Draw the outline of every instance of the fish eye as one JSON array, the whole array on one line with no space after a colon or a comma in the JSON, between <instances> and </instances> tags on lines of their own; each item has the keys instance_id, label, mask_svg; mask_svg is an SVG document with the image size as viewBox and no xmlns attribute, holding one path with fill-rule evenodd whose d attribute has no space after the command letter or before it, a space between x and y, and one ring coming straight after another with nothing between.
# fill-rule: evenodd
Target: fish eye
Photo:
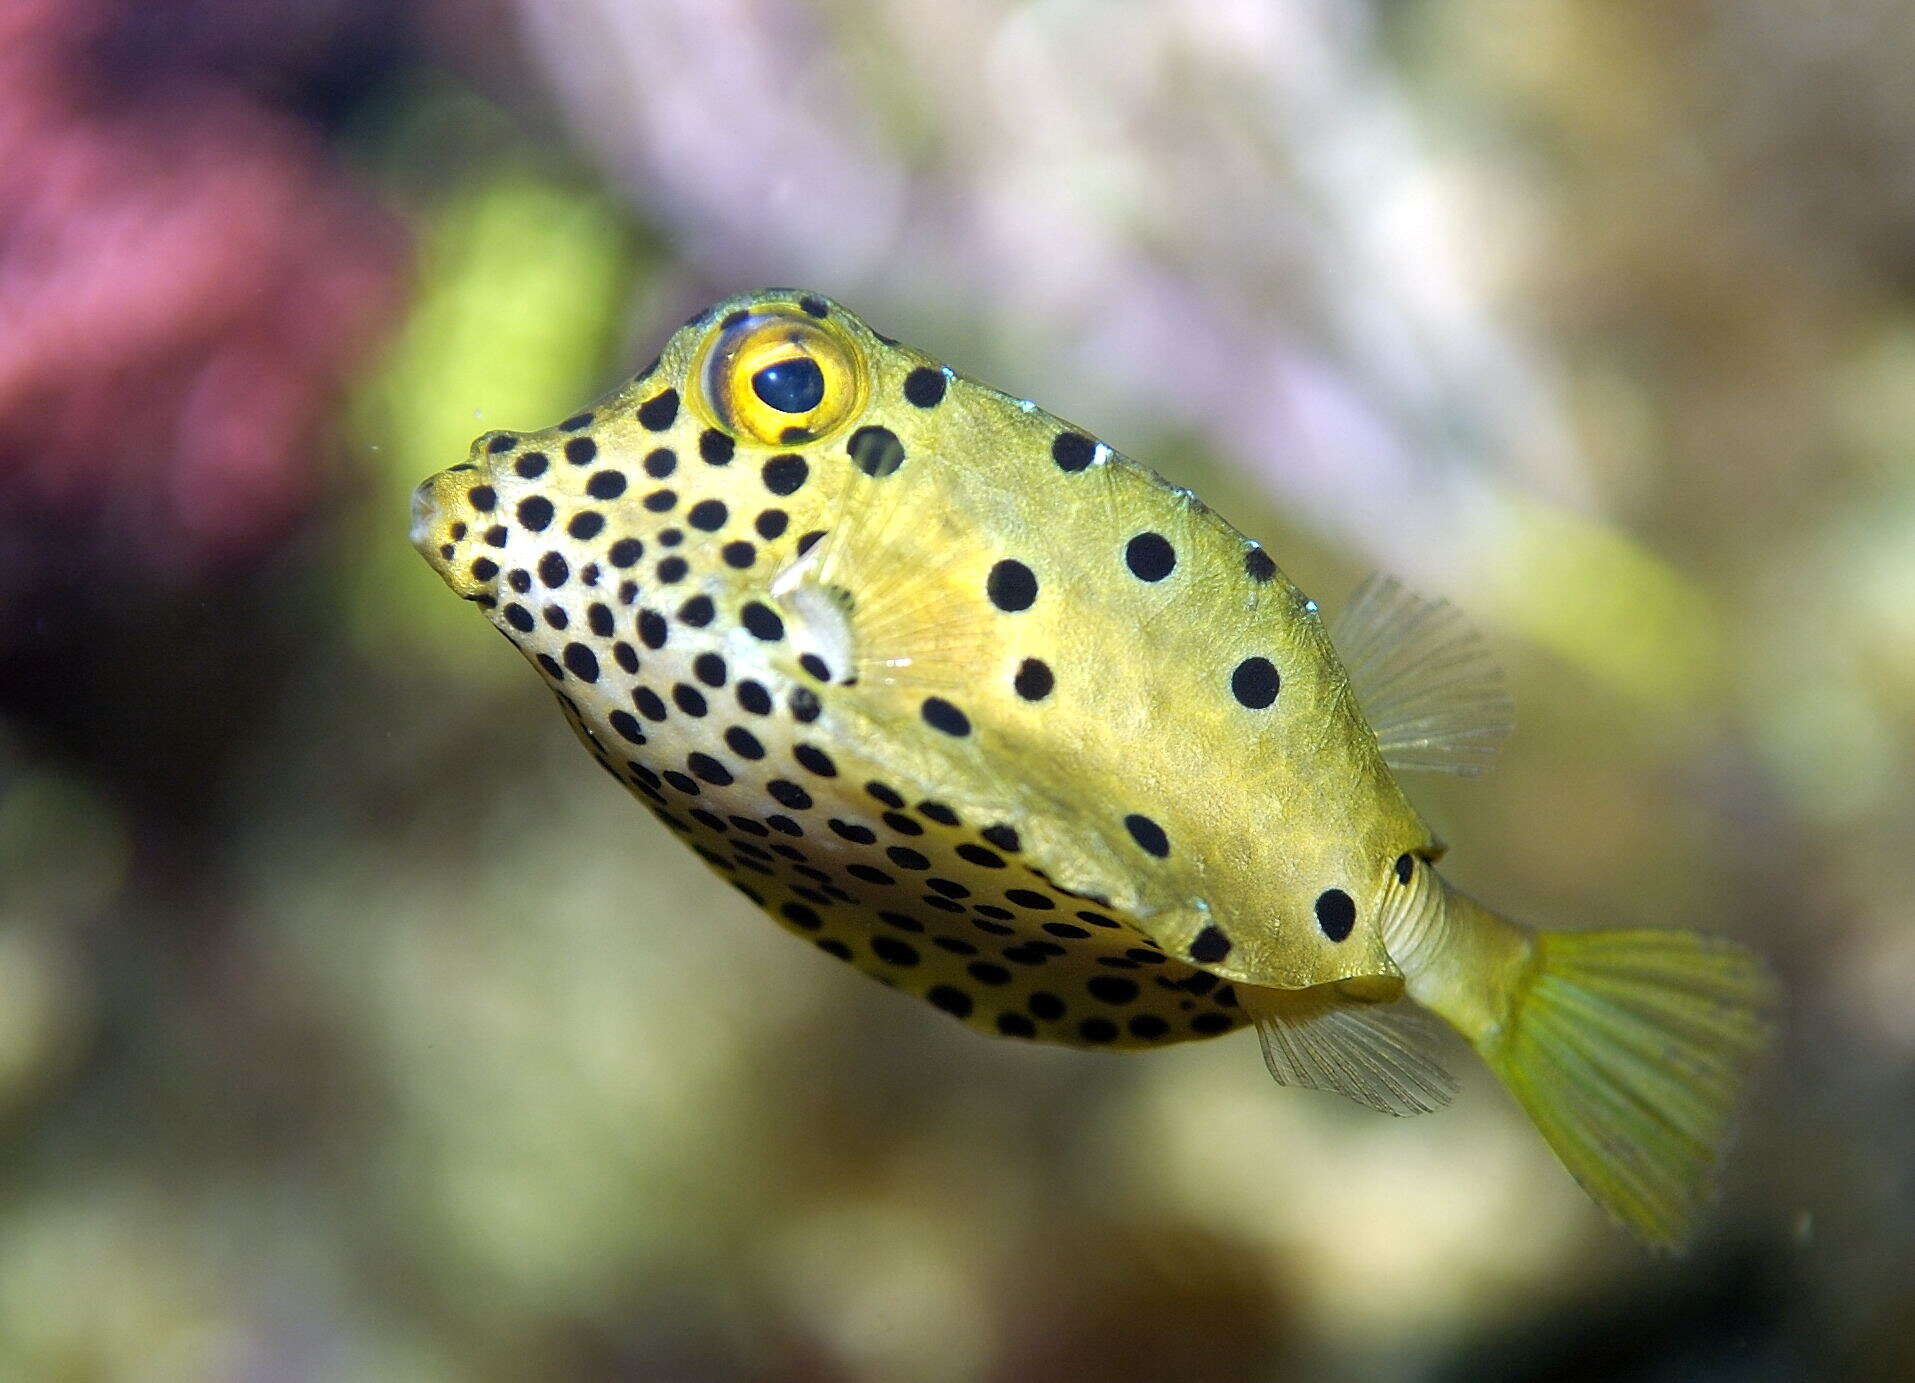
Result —
<instances>
[{"instance_id":1,"label":"fish eye","mask_svg":"<svg viewBox=\"0 0 1915 1383\"><path fill-rule=\"evenodd\" d=\"M805 414L814 410L823 402L825 387L823 372L814 360L807 357L797 357L761 368L752 377L753 392L765 403L778 411L790 414Z\"/></svg>"},{"instance_id":2,"label":"fish eye","mask_svg":"<svg viewBox=\"0 0 1915 1383\"><path fill-rule=\"evenodd\" d=\"M842 327L779 303L728 315L706 347L702 367L696 372L700 405L721 428L766 445L793 445L812 441L837 429L858 411L866 391L866 371L859 348Z\"/></svg>"}]
</instances>

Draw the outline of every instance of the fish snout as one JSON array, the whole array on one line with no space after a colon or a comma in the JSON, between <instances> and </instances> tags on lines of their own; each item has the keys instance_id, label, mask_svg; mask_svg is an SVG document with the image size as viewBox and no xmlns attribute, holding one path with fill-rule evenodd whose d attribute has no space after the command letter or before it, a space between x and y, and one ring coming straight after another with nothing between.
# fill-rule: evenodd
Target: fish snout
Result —
<instances>
[{"instance_id":1,"label":"fish snout","mask_svg":"<svg viewBox=\"0 0 1915 1383\"><path fill-rule=\"evenodd\" d=\"M454 592L466 599L488 604L494 599L499 568L488 536L496 525L492 515L498 501L487 474L469 462L435 474L416 487L411 496L410 542Z\"/></svg>"}]
</instances>

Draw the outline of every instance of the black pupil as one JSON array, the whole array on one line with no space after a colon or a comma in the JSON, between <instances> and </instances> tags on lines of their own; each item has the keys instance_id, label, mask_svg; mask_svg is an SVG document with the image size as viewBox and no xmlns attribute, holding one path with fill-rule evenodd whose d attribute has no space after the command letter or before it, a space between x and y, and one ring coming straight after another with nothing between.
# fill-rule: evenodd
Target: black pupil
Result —
<instances>
[{"instance_id":1,"label":"black pupil","mask_svg":"<svg viewBox=\"0 0 1915 1383\"><path fill-rule=\"evenodd\" d=\"M807 357L795 357L761 368L752 377L752 389L764 403L778 411L790 414L804 414L816 409L822 401L825 388L822 372L816 362Z\"/></svg>"}]
</instances>

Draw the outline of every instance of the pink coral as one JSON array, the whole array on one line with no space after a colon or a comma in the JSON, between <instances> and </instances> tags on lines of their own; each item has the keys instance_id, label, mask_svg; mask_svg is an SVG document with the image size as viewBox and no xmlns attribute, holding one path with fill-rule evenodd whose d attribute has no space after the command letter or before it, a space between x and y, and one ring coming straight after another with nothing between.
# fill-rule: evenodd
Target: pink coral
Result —
<instances>
[{"instance_id":1,"label":"pink coral","mask_svg":"<svg viewBox=\"0 0 1915 1383\"><path fill-rule=\"evenodd\" d=\"M90 63L108 13L82 3L27 0L0 17L0 266L0 518L15 524L49 518L164 569L183 570L247 554L294 520L316 492L313 447L348 370L376 340L396 301L402 255L395 225L338 172L309 131L250 97L196 78L189 100L176 79L130 99L105 91Z\"/></svg>"}]
</instances>

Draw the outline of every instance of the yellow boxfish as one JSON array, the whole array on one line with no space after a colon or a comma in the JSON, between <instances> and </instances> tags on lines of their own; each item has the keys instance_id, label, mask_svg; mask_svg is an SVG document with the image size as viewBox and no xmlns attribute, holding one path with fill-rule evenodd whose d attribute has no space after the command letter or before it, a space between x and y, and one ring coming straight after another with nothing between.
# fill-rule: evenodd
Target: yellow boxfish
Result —
<instances>
[{"instance_id":1,"label":"yellow boxfish","mask_svg":"<svg viewBox=\"0 0 1915 1383\"><path fill-rule=\"evenodd\" d=\"M591 755L742 894L820 949L986 1033L1087 1047L1138 1049L1256 1027L1272 1075L1402 1115L1440 1107L1454 1092L1419 1015L1434 1012L1476 1047L1594 1199L1653 1244L1681 1244L1703 1201L1750 1061L1765 1042L1771 987L1761 964L1736 944L1682 930L1544 931L1507 920L1449 886L1433 867L1444 851L1397 784L1394 769L1477 770L1507 728L1507 704L1482 643L1450 607L1373 580L1331 632L1273 559L1187 492L1036 406L960 376L815 294L775 290L729 298L686 324L637 378L601 403L541 432L492 432L415 492L412 538L429 562L536 666Z\"/></svg>"}]
</instances>

